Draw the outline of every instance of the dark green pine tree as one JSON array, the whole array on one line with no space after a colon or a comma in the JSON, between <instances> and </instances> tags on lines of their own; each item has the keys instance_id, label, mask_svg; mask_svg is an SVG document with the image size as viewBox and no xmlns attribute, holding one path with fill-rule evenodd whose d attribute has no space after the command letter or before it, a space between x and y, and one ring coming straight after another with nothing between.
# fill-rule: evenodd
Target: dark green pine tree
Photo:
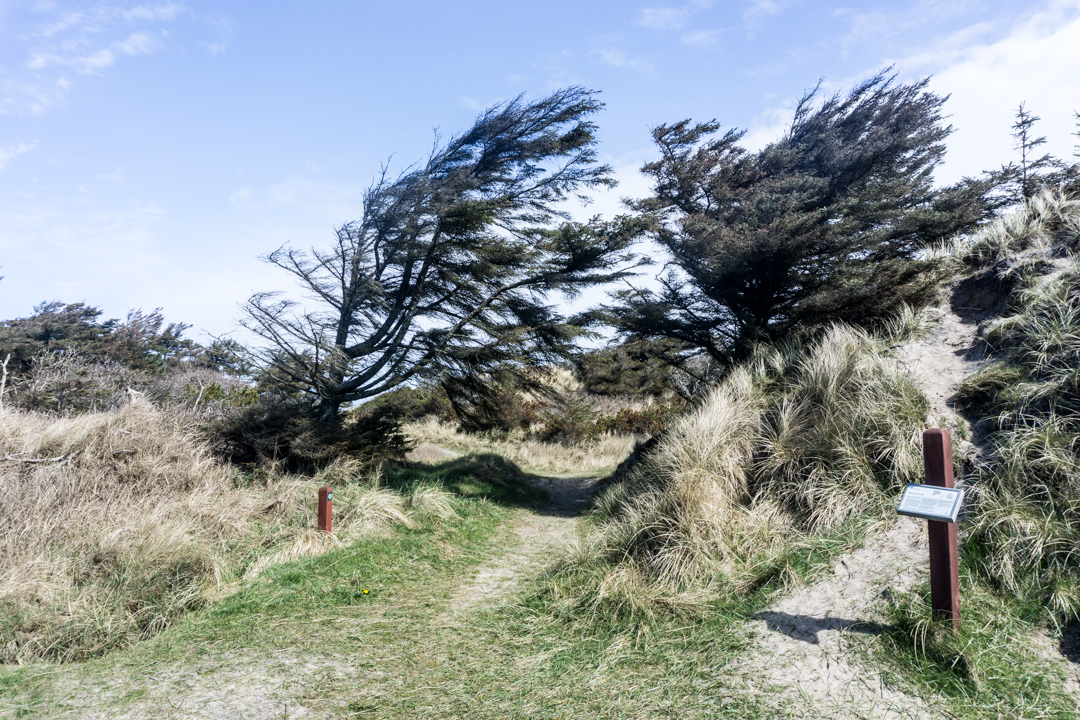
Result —
<instances>
[{"instance_id":1,"label":"dark green pine tree","mask_svg":"<svg viewBox=\"0 0 1080 720\"><path fill-rule=\"evenodd\" d=\"M652 131L661 156L642 170L654 180L654 195L630 205L670 260L659 291L629 290L618 294L619 303L609 309L619 330L627 336L676 339L724 364L745 357L754 343L774 341L836 321L868 324L894 312L901 303L918 303L927 297L937 281L936 264L921 252L947 237L970 230L991 213L993 180L967 180L949 187L934 187L932 172L942 160L951 127L943 123L941 109L945 99L926 90L927 80L897 85L894 76L879 74L845 96L835 95L819 102L817 88L800 99L787 134L758 152L749 152L738 145L744 131L721 131L718 122L663 124Z\"/></svg>"},{"instance_id":2,"label":"dark green pine tree","mask_svg":"<svg viewBox=\"0 0 1080 720\"><path fill-rule=\"evenodd\" d=\"M300 387L314 400L321 423L333 424L343 403L369 398L409 382L425 378L475 399L494 375L536 376L527 370L569 356L576 337L585 331L585 318L565 318L553 307L552 296L571 296L592 285L624 277L616 267L626 259L633 233L603 223L571 223L562 202L595 187L612 185L609 167L596 164L595 125L588 119L603 107L593 91L570 87L530 104L519 98L483 113L469 130L436 148L426 160L393 179L384 177L366 192L360 221L342 225L332 246L307 252L285 247L270 254L267 260L293 274L312 303L306 309L273 293L256 294L248 301L246 326L267 341L265 359L278 381Z\"/></svg>"}]
</instances>

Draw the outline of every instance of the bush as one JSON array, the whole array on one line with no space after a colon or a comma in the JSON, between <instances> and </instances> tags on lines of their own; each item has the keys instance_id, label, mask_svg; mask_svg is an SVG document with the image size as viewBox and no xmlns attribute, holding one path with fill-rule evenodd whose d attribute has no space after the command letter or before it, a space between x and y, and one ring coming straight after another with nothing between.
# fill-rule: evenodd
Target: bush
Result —
<instances>
[{"instance_id":1,"label":"bush","mask_svg":"<svg viewBox=\"0 0 1080 720\"><path fill-rule=\"evenodd\" d=\"M263 464L296 472L313 472L340 458L352 458L373 465L386 458L400 457L409 449L399 419L394 416L393 409L387 406L345 413L337 425L324 425L316 421L316 409L307 399L265 394L257 402L241 407L223 415L207 426L212 446L221 457L237 464L252 466Z\"/></svg>"},{"instance_id":2,"label":"bush","mask_svg":"<svg viewBox=\"0 0 1080 720\"><path fill-rule=\"evenodd\" d=\"M656 405L646 407L642 409L622 408L613 415L601 416L597 421L597 427L602 432L610 432L624 434L656 436L663 432L676 415L675 407L668 405Z\"/></svg>"},{"instance_id":3,"label":"bush","mask_svg":"<svg viewBox=\"0 0 1080 720\"><path fill-rule=\"evenodd\" d=\"M437 385L416 387L404 387L389 391L370 400L355 410L358 417L384 413L393 418L404 421L420 419L431 415L442 420L450 420L454 418L454 413L449 399L444 389Z\"/></svg>"},{"instance_id":4,"label":"bush","mask_svg":"<svg viewBox=\"0 0 1080 720\"><path fill-rule=\"evenodd\" d=\"M115 361L90 358L82 354L70 352L40 354L29 359L25 373L10 379L4 401L9 406L67 416L82 413L115 409L126 403L130 397L127 389L140 387L143 375Z\"/></svg>"}]
</instances>

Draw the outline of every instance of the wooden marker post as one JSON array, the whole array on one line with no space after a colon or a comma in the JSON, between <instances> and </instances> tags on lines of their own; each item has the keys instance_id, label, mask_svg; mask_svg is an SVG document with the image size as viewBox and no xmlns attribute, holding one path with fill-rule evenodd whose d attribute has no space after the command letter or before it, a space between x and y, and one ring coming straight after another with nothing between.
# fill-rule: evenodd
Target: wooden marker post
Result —
<instances>
[{"instance_id":1,"label":"wooden marker post","mask_svg":"<svg viewBox=\"0 0 1080 720\"><path fill-rule=\"evenodd\" d=\"M328 533L331 532L332 522L332 491L330 487L323 487L319 489L318 512L318 530Z\"/></svg>"},{"instance_id":2,"label":"wooden marker post","mask_svg":"<svg viewBox=\"0 0 1080 720\"><path fill-rule=\"evenodd\" d=\"M952 619L954 633L959 631L961 622L959 592L957 533L956 523L928 520L928 533L932 604L936 616ZM923 449L926 480L927 485L949 488L954 488L953 466L950 433L945 429L933 428L923 432Z\"/></svg>"}]
</instances>

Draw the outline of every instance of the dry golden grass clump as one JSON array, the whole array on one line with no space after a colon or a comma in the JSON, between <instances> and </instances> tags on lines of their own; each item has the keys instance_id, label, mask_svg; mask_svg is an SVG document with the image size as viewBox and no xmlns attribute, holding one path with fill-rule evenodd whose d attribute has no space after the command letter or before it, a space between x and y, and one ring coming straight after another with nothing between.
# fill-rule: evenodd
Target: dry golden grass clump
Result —
<instances>
[{"instance_id":1,"label":"dry golden grass clump","mask_svg":"<svg viewBox=\"0 0 1080 720\"><path fill-rule=\"evenodd\" d=\"M610 601L652 613L657 607L695 606L701 599L744 592L787 574L793 547L834 531L850 519L883 517L899 488L921 472L919 437L929 406L918 387L884 352L882 343L861 330L837 326L809 348L765 349L750 362L732 371L697 411L681 418L637 467L598 499L596 529L584 538L564 572L590 576L588 603Z\"/></svg>"},{"instance_id":2,"label":"dry golden grass clump","mask_svg":"<svg viewBox=\"0 0 1080 720\"><path fill-rule=\"evenodd\" d=\"M1080 200L1059 190L1044 189L1018 210L996 220L971 240L959 238L955 252L966 264L977 267L988 267L1007 260L1004 270L1014 273L1029 267L1036 260L1023 261L1025 252L1056 248L1061 251L1076 251L1080 246Z\"/></svg>"},{"instance_id":3,"label":"dry golden grass clump","mask_svg":"<svg viewBox=\"0 0 1080 720\"><path fill-rule=\"evenodd\" d=\"M469 454L497 454L532 472L565 474L570 473L591 474L611 469L623 461L634 447L635 436L625 435L605 434L596 439L574 445L546 442L528 438L523 431L509 433L502 437L461 431L456 426L432 417L423 420L405 424L402 430L427 453L416 457L420 461L427 459L447 459L436 453L439 447ZM433 450L424 444L438 446Z\"/></svg>"},{"instance_id":4,"label":"dry golden grass clump","mask_svg":"<svg viewBox=\"0 0 1080 720\"><path fill-rule=\"evenodd\" d=\"M270 565L329 550L359 534L409 521L401 496L377 486L356 461L335 462L314 478L270 474L264 482L254 483L233 468L216 460L196 432L189 414L158 409L139 396L117 410L67 417L8 410L0 412L0 662L23 662L36 659L73 660L91 657L160 631L177 617L219 595L235 577L253 577ZM335 484L335 538L314 531L316 488L328 482Z\"/></svg>"}]
</instances>

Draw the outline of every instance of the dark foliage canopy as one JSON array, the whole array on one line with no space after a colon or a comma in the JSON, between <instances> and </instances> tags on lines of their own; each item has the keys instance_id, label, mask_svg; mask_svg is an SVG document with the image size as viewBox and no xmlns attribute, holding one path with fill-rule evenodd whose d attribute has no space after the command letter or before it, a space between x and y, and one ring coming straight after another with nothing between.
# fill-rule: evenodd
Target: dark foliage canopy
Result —
<instances>
[{"instance_id":1,"label":"dark foliage canopy","mask_svg":"<svg viewBox=\"0 0 1080 720\"><path fill-rule=\"evenodd\" d=\"M267 341L265 360L281 378L297 384L317 402L322 422L335 422L341 404L370 397L414 380L445 381L475 392L494 368L528 368L565 355L585 326L585 318L564 318L547 303L552 293L573 296L583 288L622 277L613 267L623 261L633 234L625 228L597 222L573 223L558 204L591 188L610 185L609 168L595 163L595 125L587 119L603 107L593 92L572 86L530 104L519 98L484 112L469 130L436 147L427 159L391 180L385 173L366 193L360 220L341 226L331 248L303 251L283 246L266 259L292 274L314 304L310 310L275 293L260 293L248 300L246 325Z\"/></svg>"},{"instance_id":2,"label":"dark foliage canopy","mask_svg":"<svg viewBox=\"0 0 1080 720\"><path fill-rule=\"evenodd\" d=\"M96 360L116 362L133 370L149 372L160 372L170 365L181 361L208 360L202 357L204 348L182 335L191 326L181 323L166 323L159 308L147 314L139 310L131 310L125 319L101 320L102 310L80 303L45 302L37 306L30 317L0 321L0 358L11 356L9 369L16 373L25 372L34 357L51 352L68 352L80 354Z\"/></svg>"},{"instance_id":3,"label":"dark foliage canopy","mask_svg":"<svg viewBox=\"0 0 1080 720\"><path fill-rule=\"evenodd\" d=\"M838 320L865 325L893 312L903 302L918 303L935 284L935 262L921 258L920 252L932 244L971 229L990 214L992 180L966 180L954 186L935 189L931 173L942 160L951 127L943 123L941 112L945 99L926 90L927 80L897 85L894 76L879 74L843 96L836 94L819 102L817 88L802 97L786 135L756 153L738 146L744 131L721 131L717 121L695 124L688 120L655 128L652 134L662 156L642 169L654 182L654 196L630 204L670 258L658 292L632 290L621 293L619 305L611 309L619 330L630 336L677 339L725 364L745 355L756 342L775 340Z\"/></svg>"}]
</instances>

